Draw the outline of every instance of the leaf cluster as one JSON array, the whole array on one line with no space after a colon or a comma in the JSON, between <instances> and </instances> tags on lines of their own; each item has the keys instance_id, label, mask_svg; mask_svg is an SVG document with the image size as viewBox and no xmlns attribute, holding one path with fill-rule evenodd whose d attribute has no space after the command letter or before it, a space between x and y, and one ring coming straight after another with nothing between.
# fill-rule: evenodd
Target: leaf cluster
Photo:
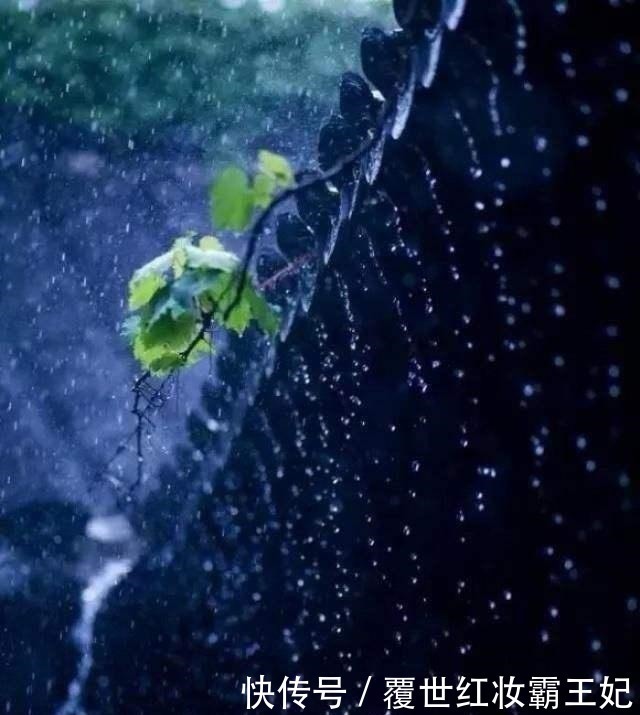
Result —
<instances>
[{"instance_id":1,"label":"leaf cluster","mask_svg":"<svg viewBox=\"0 0 640 715\"><path fill-rule=\"evenodd\" d=\"M146 264L135 272L129 284L129 314L123 326L123 332L132 347L133 353L144 369L156 375L162 375L198 361L214 349L212 335L209 326L217 325L242 335L252 321L267 334L273 335L278 327L278 316L258 291L249 276L241 283L240 262L236 255L226 250L214 236L205 236L195 245L193 235L177 238L170 250Z\"/></svg>"}]
</instances>

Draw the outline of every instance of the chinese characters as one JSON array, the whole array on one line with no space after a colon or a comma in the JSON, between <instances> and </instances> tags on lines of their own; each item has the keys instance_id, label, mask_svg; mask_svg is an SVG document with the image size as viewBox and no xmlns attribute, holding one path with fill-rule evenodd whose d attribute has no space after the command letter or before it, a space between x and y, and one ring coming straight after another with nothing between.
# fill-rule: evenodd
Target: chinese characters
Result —
<instances>
[{"instance_id":1,"label":"chinese characters","mask_svg":"<svg viewBox=\"0 0 640 715\"><path fill-rule=\"evenodd\" d=\"M514 676L500 676L494 679L460 677L451 682L445 677L426 677L420 680L413 677L386 677L381 679L382 697L376 702L376 696L368 689L374 676L369 676L365 683L355 683L353 692L356 707L380 705L382 711L457 708L474 708L489 707L500 710L510 710L514 708L529 708L535 710L557 710L561 707L591 707L599 709L628 709L632 707L630 679L605 676L598 682L592 678L569 678L564 681L552 676L533 676L526 682L518 682ZM242 688L247 710L257 710L262 708L283 710L294 709L305 710L309 702L321 703L333 711L341 708L349 696L340 676L323 676L312 682L298 675L273 683L261 675L256 679L246 678Z\"/></svg>"}]
</instances>

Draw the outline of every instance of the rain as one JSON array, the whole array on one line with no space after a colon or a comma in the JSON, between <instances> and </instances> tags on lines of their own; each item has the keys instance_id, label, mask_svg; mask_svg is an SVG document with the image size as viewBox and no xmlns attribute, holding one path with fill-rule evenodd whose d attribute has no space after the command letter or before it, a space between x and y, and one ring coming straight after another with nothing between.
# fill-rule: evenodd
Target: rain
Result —
<instances>
[{"instance_id":1,"label":"rain","mask_svg":"<svg viewBox=\"0 0 640 715\"><path fill-rule=\"evenodd\" d=\"M446 678L453 708L467 678L484 678L488 705L502 676L523 683L521 713L534 705L533 677L554 676L560 680L560 708L572 698L570 678L586 678L599 705L615 680L619 708L637 699L638 489L630 437L625 298L640 188L638 54L633 29L640 16L635 0L558 1L335 0L4 0L0 5L0 255L3 318L0 322L0 712L63 715L238 712L250 709L246 684L267 678L274 711L303 709L278 689L284 678L309 680L308 712L334 710L316 691L319 678L340 676L344 690L338 711L391 712L387 678L414 679L407 696L418 711L427 701L426 678ZM236 299L202 319L206 356L180 348L178 365L162 373L145 365L125 337L132 275L164 254L176 282L185 268L175 262L185 244L202 253L212 235L223 259L240 272ZM215 224L222 199L215 182L229 166L240 167L253 187L251 214L241 230ZM275 331L264 329L265 308L238 331L226 323L241 303L245 282L277 318ZM293 174L256 199L265 153Z\"/></svg>"}]
</instances>

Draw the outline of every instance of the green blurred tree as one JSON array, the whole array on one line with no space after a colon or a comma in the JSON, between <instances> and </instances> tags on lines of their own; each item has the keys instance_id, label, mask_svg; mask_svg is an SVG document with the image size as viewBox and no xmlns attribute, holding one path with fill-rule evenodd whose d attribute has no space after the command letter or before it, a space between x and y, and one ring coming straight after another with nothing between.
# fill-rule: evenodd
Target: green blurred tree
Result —
<instances>
[{"instance_id":1,"label":"green blurred tree","mask_svg":"<svg viewBox=\"0 0 640 715\"><path fill-rule=\"evenodd\" d=\"M335 2L314 3L301 0L290 1L282 11L266 12L255 0L235 9L224 8L217 2L163 0L148 4L126 0L43 0L31 10L19 10L14 2L0 6L0 102L28 113L36 111L52 121L70 122L99 133L149 137L169 124L203 124L213 135L238 132L255 133L256 124L297 102L313 106L333 97L336 74L357 64L357 49L363 18L337 11ZM388 11L387 0L367 0L354 5L381 19Z\"/></svg>"}]
</instances>

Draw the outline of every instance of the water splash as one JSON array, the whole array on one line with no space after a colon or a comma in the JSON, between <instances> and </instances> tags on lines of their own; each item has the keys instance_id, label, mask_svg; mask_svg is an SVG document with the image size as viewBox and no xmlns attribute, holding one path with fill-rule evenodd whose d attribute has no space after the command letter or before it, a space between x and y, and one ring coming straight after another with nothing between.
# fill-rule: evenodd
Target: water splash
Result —
<instances>
[{"instance_id":1,"label":"water splash","mask_svg":"<svg viewBox=\"0 0 640 715\"><path fill-rule=\"evenodd\" d=\"M500 113L498 107L498 97L500 90L500 79L495 69L493 60L484 46L479 43L474 37L467 37L466 39L477 52L485 66L489 75L491 84L488 94L488 100L489 114L493 129L494 136L499 137L503 135L503 131Z\"/></svg>"},{"instance_id":2,"label":"water splash","mask_svg":"<svg viewBox=\"0 0 640 715\"><path fill-rule=\"evenodd\" d=\"M522 10L517 0L506 0L514 15L516 20L516 39L515 43L516 59L513 72L517 76L521 76L524 72L526 68L525 52L527 48L527 31Z\"/></svg>"},{"instance_id":3,"label":"water splash","mask_svg":"<svg viewBox=\"0 0 640 715\"><path fill-rule=\"evenodd\" d=\"M79 650L80 656L75 677L69 685L67 699L60 708L56 711L56 715L85 715L85 711L82 705L82 698L85 686L93 665L93 639L95 620L102 606L110 593L132 569L135 562L134 558L116 558L107 560L103 566L89 578L86 585L81 594L81 612L80 617L75 627L73 636Z\"/></svg>"},{"instance_id":4,"label":"water splash","mask_svg":"<svg viewBox=\"0 0 640 715\"><path fill-rule=\"evenodd\" d=\"M467 124L464 120L458 108L454 104L453 114L464 136L468 149L471 162L471 165L469 170L471 175L475 180L481 177L483 172L476 146L475 140Z\"/></svg>"}]
</instances>

